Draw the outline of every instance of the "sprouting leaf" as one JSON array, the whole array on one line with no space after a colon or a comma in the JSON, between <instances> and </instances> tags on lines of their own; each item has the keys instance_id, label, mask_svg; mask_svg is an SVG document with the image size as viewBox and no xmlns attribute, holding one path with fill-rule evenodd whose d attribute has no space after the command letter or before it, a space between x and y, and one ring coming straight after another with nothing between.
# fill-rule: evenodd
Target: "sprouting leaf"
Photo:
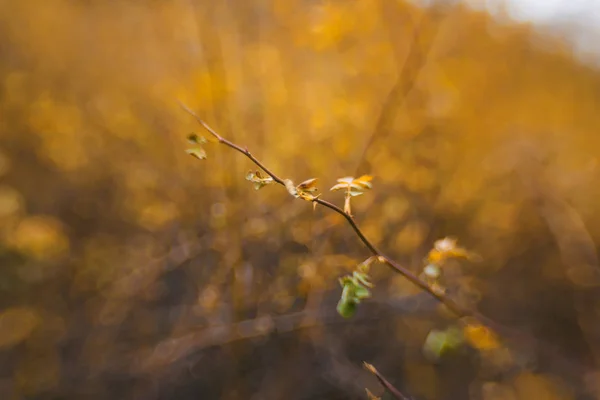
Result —
<instances>
[{"instance_id":1,"label":"sprouting leaf","mask_svg":"<svg viewBox=\"0 0 600 400\"><path fill-rule=\"evenodd\" d=\"M302 199L307 201L311 201L311 202L317 199L320 195L313 195L307 192L302 191L298 191L298 197Z\"/></svg>"},{"instance_id":2,"label":"sprouting leaf","mask_svg":"<svg viewBox=\"0 0 600 400\"><path fill-rule=\"evenodd\" d=\"M370 289L374 286L370 281L370 279L367 273L368 265L376 259L372 257L359 265L357 271L353 272L353 274L340 278L340 284L343 288L341 297L337 306L337 310L340 315L345 318L350 318L355 314L358 304L363 300L371 297Z\"/></svg>"},{"instance_id":3,"label":"sprouting leaf","mask_svg":"<svg viewBox=\"0 0 600 400\"><path fill-rule=\"evenodd\" d=\"M355 302L344 300L342 297L338 303L336 309L337 311L342 317L347 318L351 318L356 312L357 308L357 304Z\"/></svg>"},{"instance_id":4,"label":"sprouting leaf","mask_svg":"<svg viewBox=\"0 0 600 400\"><path fill-rule=\"evenodd\" d=\"M202 148L192 148L186 150L186 153L192 156L201 160L206 159L207 157L205 150Z\"/></svg>"},{"instance_id":5,"label":"sprouting leaf","mask_svg":"<svg viewBox=\"0 0 600 400\"><path fill-rule=\"evenodd\" d=\"M330 188L330 191L346 190L344 208L344 212L349 215L351 215L351 197L362 195L366 189L370 189L372 186L371 181L372 177L368 175L364 175L358 178L350 177L344 177L337 180L337 184Z\"/></svg>"},{"instance_id":6,"label":"sprouting leaf","mask_svg":"<svg viewBox=\"0 0 600 400\"><path fill-rule=\"evenodd\" d=\"M373 188L371 183L372 177L368 175L364 175L358 178L351 177L347 177L341 178L337 180L337 184L330 188L331 191L344 190L358 192L362 193L366 189Z\"/></svg>"},{"instance_id":7,"label":"sprouting leaf","mask_svg":"<svg viewBox=\"0 0 600 400\"><path fill-rule=\"evenodd\" d=\"M188 142L192 143L193 144L205 144L207 143L207 139L205 137L197 135L196 133L190 133L187 137Z\"/></svg>"},{"instance_id":8,"label":"sprouting leaf","mask_svg":"<svg viewBox=\"0 0 600 400\"><path fill-rule=\"evenodd\" d=\"M330 188L330 191L335 191L343 189L347 189L348 188L348 184L344 183L339 183Z\"/></svg>"},{"instance_id":9,"label":"sprouting leaf","mask_svg":"<svg viewBox=\"0 0 600 400\"><path fill-rule=\"evenodd\" d=\"M257 191L258 190L265 186L274 182L273 178L270 176L263 176L262 172L257 170L256 172L250 171L248 172L245 179L254 183L254 187Z\"/></svg>"},{"instance_id":10,"label":"sprouting leaf","mask_svg":"<svg viewBox=\"0 0 600 400\"><path fill-rule=\"evenodd\" d=\"M300 191L312 193L317 191L318 189L316 186L317 180L318 182L318 178L313 178L305 181L301 183L296 187L298 191Z\"/></svg>"},{"instance_id":11,"label":"sprouting leaf","mask_svg":"<svg viewBox=\"0 0 600 400\"><path fill-rule=\"evenodd\" d=\"M370 279L366 272L359 272L357 271L353 273L353 275L356 280L356 281L365 286L371 288L374 286L369 280Z\"/></svg>"},{"instance_id":12,"label":"sprouting leaf","mask_svg":"<svg viewBox=\"0 0 600 400\"><path fill-rule=\"evenodd\" d=\"M354 180L354 177L348 176L349 177L344 177L337 180L337 182L349 184Z\"/></svg>"},{"instance_id":13,"label":"sprouting leaf","mask_svg":"<svg viewBox=\"0 0 600 400\"><path fill-rule=\"evenodd\" d=\"M369 289L363 286L361 286L357 285L354 289L354 294L358 299L362 299L370 297L370 293Z\"/></svg>"},{"instance_id":14,"label":"sprouting leaf","mask_svg":"<svg viewBox=\"0 0 600 400\"><path fill-rule=\"evenodd\" d=\"M293 187L293 183L289 180L289 184L284 181L286 183L286 187L291 194L296 197L308 201L313 201L317 199L320 195L312 194L318 191L316 184L319 178L311 178Z\"/></svg>"},{"instance_id":15,"label":"sprouting leaf","mask_svg":"<svg viewBox=\"0 0 600 400\"><path fill-rule=\"evenodd\" d=\"M372 176L368 175L362 175L362 176L354 180L354 182L366 188L372 188L372 186L371 182L373 178Z\"/></svg>"}]
</instances>

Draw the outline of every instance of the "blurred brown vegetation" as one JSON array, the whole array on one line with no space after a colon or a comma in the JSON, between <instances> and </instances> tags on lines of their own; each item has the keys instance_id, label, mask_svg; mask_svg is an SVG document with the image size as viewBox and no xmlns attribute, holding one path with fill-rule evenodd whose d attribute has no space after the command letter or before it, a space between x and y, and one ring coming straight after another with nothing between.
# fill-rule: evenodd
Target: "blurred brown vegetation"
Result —
<instances>
[{"instance_id":1,"label":"blurred brown vegetation","mask_svg":"<svg viewBox=\"0 0 600 400\"><path fill-rule=\"evenodd\" d=\"M360 367L363 359L377 366L398 388L417 399L599 399L600 337L597 245L600 239L600 215L597 158L600 153L600 72L576 62L564 41L539 36L530 26L501 24L461 6L438 5L424 10L398 1L227 0L127 1L24 0L0 3L0 399L365 399L364 387L381 394L377 381ZM369 255L341 218L289 197L285 191L270 187L257 192L243 179L251 163L228 148L207 144L208 160L201 162L185 154L185 134L200 129L176 104L185 101L226 137L249 148L277 173L297 181L319 176L323 191L344 176L367 172L375 177L373 191L356 199L352 209L366 234L383 250L417 272L434 240L450 234L481 255L485 262L451 264L450 293L506 325L515 327L561 349L560 362L542 357L538 347L512 345L501 351L458 351L434 363L424 358L420 348L429 330L447 326L452 319L436 312L437 303L382 267L375 270L375 298L363 304L355 318L346 322L334 312L340 290L337 278ZM342 195L324 195L342 205Z\"/></svg>"}]
</instances>

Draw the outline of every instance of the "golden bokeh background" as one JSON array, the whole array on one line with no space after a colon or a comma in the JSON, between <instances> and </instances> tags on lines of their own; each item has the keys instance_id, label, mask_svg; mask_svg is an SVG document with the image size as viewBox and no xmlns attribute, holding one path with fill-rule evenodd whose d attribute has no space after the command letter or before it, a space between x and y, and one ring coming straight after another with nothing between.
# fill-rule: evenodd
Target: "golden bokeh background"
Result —
<instances>
[{"instance_id":1,"label":"golden bokeh background","mask_svg":"<svg viewBox=\"0 0 600 400\"><path fill-rule=\"evenodd\" d=\"M403 1L326 0L126 1L24 0L0 2L0 381L1 399L366 399L365 388L382 394L376 380L361 367L362 360L371 363L414 399L551 400L600 398L599 267L596 253L600 239L599 170L600 72L576 58L564 37L543 35L530 26L499 21L461 5L438 4L423 9ZM370 255L340 216L291 198L283 189L269 186L257 192L244 178L252 164L238 153L212 142L204 145L208 158L200 161L185 154L187 133L203 131L177 104L180 99L228 139L247 147L277 174L298 182L317 176L324 197L342 206L343 196L327 191L341 176L372 174L374 190L353 200L353 212L368 238L417 274L434 240L451 235L484 258L480 263L459 262L449 265L449 288L456 297L498 321L540 339L534 347L515 342L495 349L473 331L475 347L431 362L420 351L428 332L453 322L432 301L403 278L380 267L373 271L374 295L351 321L334 314L340 288L337 279ZM561 354L548 358L544 346L555 346Z\"/></svg>"}]
</instances>

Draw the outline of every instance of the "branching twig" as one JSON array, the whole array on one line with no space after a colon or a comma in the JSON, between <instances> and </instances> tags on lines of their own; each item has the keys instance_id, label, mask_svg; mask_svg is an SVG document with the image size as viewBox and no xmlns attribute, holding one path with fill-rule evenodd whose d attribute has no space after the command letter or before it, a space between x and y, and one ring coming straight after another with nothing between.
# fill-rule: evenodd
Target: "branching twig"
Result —
<instances>
[{"instance_id":1,"label":"branching twig","mask_svg":"<svg viewBox=\"0 0 600 400\"><path fill-rule=\"evenodd\" d=\"M366 369L376 377L383 387L397 399L402 400L411 400L403 394L396 388L372 365L368 363L364 362L363 364Z\"/></svg>"}]
</instances>

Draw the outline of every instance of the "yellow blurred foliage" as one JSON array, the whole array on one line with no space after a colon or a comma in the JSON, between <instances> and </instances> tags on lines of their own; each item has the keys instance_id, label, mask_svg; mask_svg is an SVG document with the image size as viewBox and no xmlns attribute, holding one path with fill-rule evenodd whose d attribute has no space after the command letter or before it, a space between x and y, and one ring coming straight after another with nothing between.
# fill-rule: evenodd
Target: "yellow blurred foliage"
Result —
<instances>
[{"instance_id":1,"label":"yellow blurred foliage","mask_svg":"<svg viewBox=\"0 0 600 400\"><path fill-rule=\"evenodd\" d=\"M0 314L0 347L8 347L13 346L27 338L39 324L40 320L39 316L35 311L28 308L20 307L14 307L3 310Z\"/></svg>"},{"instance_id":2,"label":"yellow blurred foliage","mask_svg":"<svg viewBox=\"0 0 600 400\"><path fill-rule=\"evenodd\" d=\"M39 260L53 260L63 256L69 251L69 240L60 221L51 216L30 216L20 221L9 239L9 243L19 250L24 252L33 258Z\"/></svg>"},{"instance_id":3,"label":"yellow blurred foliage","mask_svg":"<svg viewBox=\"0 0 600 400\"><path fill-rule=\"evenodd\" d=\"M565 344L567 356L585 364L600 342L592 324L600 316L593 287L600 236L599 113L600 74L595 66L584 65L562 41L536 32L532 26L501 21L456 2L258 0L149 2L130 1L22 0L0 2L0 179L0 347L0 398L4 387L14 387L18 396L113 398L151 398L156 394L145 379L160 387L161 396L181 379L230 387L231 398L248 398L259 382L265 398L284 398L311 387L293 380L346 364L324 338L331 334L350 359L376 353L390 365L402 365L409 394L428 399L454 398L440 388L469 385L475 378L467 373L453 381L414 351L441 321L455 320L450 310L431 304L418 287L381 265L372 268L375 288L356 324L340 325L330 303L341 295L338 279L370 255L343 217L294 199L274 184L257 191L243 176L256 165L213 139L203 146L208 158L200 161L186 155L188 133L207 134L177 104L180 99L225 137L248 149L277 174L296 183L317 177L324 198L343 208L344 195L326 190L343 176L373 175L373 189L351 200L355 220L372 243L417 275L435 240L453 234L470 250L430 251L429 262L442 262L450 255L462 257L443 270L449 296ZM529 375L498 335L471 320L463 329L464 337L482 358L478 373L521 367L517 380L483 384L483 400L569 399L552 374ZM268 314L288 336L262 342L277 356L264 360L238 342L229 347L236 322ZM169 373L139 377L134 355L151 353L163 343L177 350L164 359ZM295 335L290 318L313 307L322 320L305 335ZM345 397L349 372L326 375ZM260 369L250 385L237 376ZM315 351L295 350L309 338ZM301 358L314 353L326 361L308 362ZM114 375L136 382L123 385L112 382ZM226 391L206 393L206 398L226 398ZM184 379L177 368L189 368Z\"/></svg>"},{"instance_id":4,"label":"yellow blurred foliage","mask_svg":"<svg viewBox=\"0 0 600 400\"><path fill-rule=\"evenodd\" d=\"M437 374L433 366L428 364L419 364L416 363L405 366L405 372L407 376L408 382L410 382L410 392L425 399L435 399L439 394L440 386Z\"/></svg>"},{"instance_id":5,"label":"yellow blurred foliage","mask_svg":"<svg viewBox=\"0 0 600 400\"><path fill-rule=\"evenodd\" d=\"M569 400L574 398L570 391L560 380L555 377L541 375L528 372L524 372L515 378L513 385L515 387L518 399L521 400L536 398L551 400Z\"/></svg>"}]
</instances>

